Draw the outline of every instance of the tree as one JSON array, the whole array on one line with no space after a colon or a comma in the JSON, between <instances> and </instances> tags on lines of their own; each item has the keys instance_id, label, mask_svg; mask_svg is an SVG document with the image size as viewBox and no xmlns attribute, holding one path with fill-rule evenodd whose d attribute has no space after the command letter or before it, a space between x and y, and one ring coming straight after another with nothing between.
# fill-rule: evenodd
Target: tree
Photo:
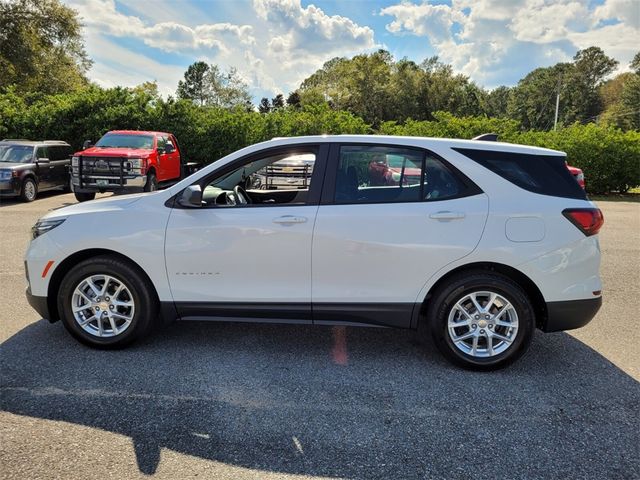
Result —
<instances>
[{"instance_id":1,"label":"tree","mask_svg":"<svg viewBox=\"0 0 640 480\"><path fill-rule=\"evenodd\" d=\"M177 98L191 100L202 106L209 103L213 94L211 85L209 81L208 75L210 68L208 64L202 61L198 61L188 67L184 75L184 80L180 80L178 84L177 93Z\"/></svg>"},{"instance_id":2,"label":"tree","mask_svg":"<svg viewBox=\"0 0 640 480\"><path fill-rule=\"evenodd\" d=\"M261 100L260 104L258 105L258 109L260 113L269 113L271 110L271 106L268 98L264 97Z\"/></svg>"},{"instance_id":3,"label":"tree","mask_svg":"<svg viewBox=\"0 0 640 480\"><path fill-rule=\"evenodd\" d=\"M631 69L635 71L636 74L640 75L640 52L636 53L631 63L630 64Z\"/></svg>"},{"instance_id":4,"label":"tree","mask_svg":"<svg viewBox=\"0 0 640 480\"><path fill-rule=\"evenodd\" d=\"M202 106L207 105L230 109L237 108L247 108L247 104L251 102L251 97L248 91L248 87L235 68L231 67L228 72L224 72L215 64L209 65L202 61L198 61L189 66L184 75L184 80L179 81L177 91L178 98L191 100Z\"/></svg>"},{"instance_id":5,"label":"tree","mask_svg":"<svg viewBox=\"0 0 640 480\"><path fill-rule=\"evenodd\" d=\"M285 102L283 94L278 94L273 98L271 102L272 104L272 110L276 110L284 107L285 106Z\"/></svg>"},{"instance_id":6,"label":"tree","mask_svg":"<svg viewBox=\"0 0 640 480\"><path fill-rule=\"evenodd\" d=\"M300 94L296 91L292 91L288 96L286 102L289 107L298 108L300 108L301 100Z\"/></svg>"},{"instance_id":7,"label":"tree","mask_svg":"<svg viewBox=\"0 0 640 480\"><path fill-rule=\"evenodd\" d=\"M9 2L0 2L0 73L0 89L5 89L10 85L15 84L18 92L37 92L45 94L51 94L74 91L87 85L86 73L92 64L85 51L81 31L81 25L74 10L61 4L58 0L16 0Z\"/></svg>"},{"instance_id":8,"label":"tree","mask_svg":"<svg viewBox=\"0 0 640 480\"><path fill-rule=\"evenodd\" d=\"M487 94L486 103L486 112L489 117L503 117L507 116L507 111L509 100L511 93L511 88L504 86L499 86Z\"/></svg>"}]
</instances>

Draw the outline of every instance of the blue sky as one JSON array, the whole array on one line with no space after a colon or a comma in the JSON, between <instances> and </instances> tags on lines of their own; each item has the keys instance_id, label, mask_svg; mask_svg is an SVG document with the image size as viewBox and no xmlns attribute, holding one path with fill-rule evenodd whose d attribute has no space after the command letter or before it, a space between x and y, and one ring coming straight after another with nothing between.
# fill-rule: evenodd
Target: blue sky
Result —
<instances>
[{"instance_id":1,"label":"blue sky","mask_svg":"<svg viewBox=\"0 0 640 480\"><path fill-rule=\"evenodd\" d=\"M335 56L349 56L385 48L397 58L407 57L418 62L434 54L484 87L493 88L499 85L512 85L534 68L570 60L578 49L596 45L620 62L620 70L625 70L632 57L640 48L640 0L329 0L108 0L62 0L78 12L82 18L87 49L94 62L88 77L104 86L133 86L146 81L156 80L163 95L173 94L187 66L198 60L215 63L224 69L234 67L250 87L255 99L293 91L302 80Z\"/></svg>"}]
</instances>

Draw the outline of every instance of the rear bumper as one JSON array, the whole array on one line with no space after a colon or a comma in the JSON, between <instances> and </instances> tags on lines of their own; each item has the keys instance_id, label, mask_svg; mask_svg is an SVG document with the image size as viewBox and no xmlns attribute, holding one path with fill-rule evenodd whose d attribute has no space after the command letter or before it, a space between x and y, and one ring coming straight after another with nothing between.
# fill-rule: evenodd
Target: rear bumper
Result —
<instances>
[{"instance_id":1,"label":"rear bumper","mask_svg":"<svg viewBox=\"0 0 640 480\"><path fill-rule=\"evenodd\" d=\"M602 296L590 299L548 302L546 303L547 309L547 317L544 322L541 329L545 332L552 332L575 329L582 327L591 321L599 310L602 304Z\"/></svg>"},{"instance_id":2,"label":"rear bumper","mask_svg":"<svg viewBox=\"0 0 640 480\"><path fill-rule=\"evenodd\" d=\"M44 319L46 319L52 322L56 320L51 318L51 316L48 305L48 301L47 297L37 296L32 294L30 288L27 288L26 293L26 297L28 302L33 309Z\"/></svg>"}]
</instances>

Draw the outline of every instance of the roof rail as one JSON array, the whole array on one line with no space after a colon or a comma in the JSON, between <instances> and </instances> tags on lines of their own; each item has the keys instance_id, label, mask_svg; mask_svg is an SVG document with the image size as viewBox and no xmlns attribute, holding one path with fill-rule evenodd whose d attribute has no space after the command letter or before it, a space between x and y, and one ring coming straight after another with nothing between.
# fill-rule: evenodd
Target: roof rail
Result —
<instances>
[{"instance_id":1,"label":"roof rail","mask_svg":"<svg viewBox=\"0 0 640 480\"><path fill-rule=\"evenodd\" d=\"M27 139L12 138L6 138L1 140L2 141L31 141Z\"/></svg>"},{"instance_id":2,"label":"roof rail","mask_svg":"<svg viewBox=\"0 0 640 480\"><path fill-rule=\"evenodd\" d=\"M49 144L54 144L63 145L67 145L67 142L59 140L46 140L42 143Z\"/></svg>"},{"instance_id":3,"label":"roof rail","mask_svg":"<svg viewBox=\"0 0 640 480\"><path fill-rule=\"evenodd\" d=\"M494 133L487 133L475 137L471 140L480 141L494 141L494 142L498 140L498 134Z\"/></svg>"}]
</instances>

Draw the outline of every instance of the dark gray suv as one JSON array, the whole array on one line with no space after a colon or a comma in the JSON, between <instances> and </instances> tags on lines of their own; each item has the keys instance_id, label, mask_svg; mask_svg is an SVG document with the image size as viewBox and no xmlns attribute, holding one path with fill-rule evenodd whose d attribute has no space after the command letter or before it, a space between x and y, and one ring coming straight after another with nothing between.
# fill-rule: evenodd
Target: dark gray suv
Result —
<instances>
[{"instance_id":1,"label":"dark gray suv","mask_svg":"<svg viewBox=\"0 0 640 480\"><path fill-rule=\"evenodd\" d=\"M70 186L69 170L73 151L71 146L63 141L34 141L10 139L0 140L0 196L19 196L23 201L30 202L37 197L38 192L54 189L62 189L69 192Z\"/></svg>"}]
</instances>

